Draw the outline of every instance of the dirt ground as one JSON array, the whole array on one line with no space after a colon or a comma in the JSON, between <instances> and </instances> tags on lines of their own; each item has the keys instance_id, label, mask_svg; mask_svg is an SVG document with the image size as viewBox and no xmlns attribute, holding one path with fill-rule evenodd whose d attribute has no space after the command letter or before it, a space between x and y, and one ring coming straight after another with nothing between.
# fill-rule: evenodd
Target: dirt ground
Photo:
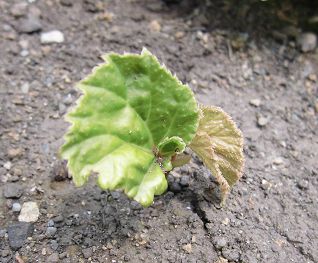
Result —
<instances>
[{"instance_id":1,"label":"dirt ground","mask_svg":"<svg viewBox=\"0 0 318 263\"><path fill-rule=\"evenodd\" d=\"M262 25L249 26L247 32L239 31L235 20L223 26L221 12L216 5L209 14L201 15L202 7L196 6L190 1L169 5L157 0L114 0L104 1L38 0L18 10L13 5L24 1L0 1L0 180L0 252L0 262L210 262L268 262L318 262L318 141L317 104L318 88L317 51L306 54L299 53L291 41L280 42L262 33ZM63 163L58 161L57 153L68 125L62 117L80 94L73 86L101 61L100 56L107 52L140 52L144 45L184 82L189 84L200 102L221 107L232 116L244 133L246 162L244 175L233 189L224 207L220 207L217 200L218 188L199 160L195 156L190 164L173 172L169 177L169 191L156 199L151 207L144 209L118 192L104 193L93 182L82 188L75 188L71 180L64 179ZM13 249L8 228L18 222L19 212L13 212L13 203L23 204L28 201L35 201L40 209L39 219L33 224L33 234L25 239L21 248ZM59 29L64 35L64 42L48 45L40 42L40 33ZM39 19L40 26L33 21L33 32L27 32L25 19L30 16ZM5 192L18 188L18 192L11 197L5 197ZM11 239L24 237L17 235Z\"/></svg>"}]
</instances>

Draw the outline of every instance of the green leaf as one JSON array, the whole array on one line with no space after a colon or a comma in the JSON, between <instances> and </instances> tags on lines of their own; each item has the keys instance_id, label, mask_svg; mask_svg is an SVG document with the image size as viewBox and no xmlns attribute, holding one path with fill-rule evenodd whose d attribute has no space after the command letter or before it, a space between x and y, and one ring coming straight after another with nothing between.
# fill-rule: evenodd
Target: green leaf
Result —
<instances>
[{"instance_id":1,"label":"green leaf","mask_svg":"<svg viewBox=\"0 0 318 263\"><path fill-rule=\"evenodd\" d=\"M179 137L175 136L169 138L165 138L164 140L158 144L159 155L164 157L169 156L171 156L180 153L184 151L186 147L186 145L183 140Z\"/></svg>"},{"instance_id":2,"label":"green leaf","mask_svg":"<svg viewBox=\"0 0 318 263\"><path fill-rule=\"evenodd\" d=\"M222 109L215 107L201 106L201 114L197 133L190 145L190 147L202 160L216 178L221 188L223 201L225 199L230 189L242 175L244 163L243 148L243 139L241 131L237 128L235 123L232 120Z\"/></svg>"},{"instance_id":3,"label":"green leaf","mask_svg":"<svg viewBox=\"0 0 318 263\"><path fill-rule=\"evenodd\" d=\"M65 143L61 149L61 156L68 160L68 168L76 185L81 186L86 183L91 173L95 172L99 174L97 181L99 186L103 189L122 189L129 197L134 199L144 206L150 205L153 201L154 195L162 194L167 189L167 182L161 167L160 158L156 155L159 151L158 145L164 153L166 159L175 153L176 147L181 151L183 145L188 144L195 135L198 124L198 108L192 92L187 86L183 84L164 67L160 65L156 58L148 51L144 49L141 55L135 54L127 54L121 55L113 53L104 56L105 63L94 69L92 74L79 83L78 87L82 90L83 95L79 100L76 107L67 115L67 119L72 125L65 137Z\"/></svg>"},{"instance_id":4,"label":"green leaf","mask_svg":"<svg viewBox=\"0 0 318 263\"><path fill-rule=\"evenodd\" d=\"M160 161L162 167L164 172L166 173L170 171L174 168L172 161L177 156L185 150L186 146L184 142L181 138L177 136L172 136L174 137L166 138L158 144L158 151L157 155Z\"/></svg>"}]
</instances>

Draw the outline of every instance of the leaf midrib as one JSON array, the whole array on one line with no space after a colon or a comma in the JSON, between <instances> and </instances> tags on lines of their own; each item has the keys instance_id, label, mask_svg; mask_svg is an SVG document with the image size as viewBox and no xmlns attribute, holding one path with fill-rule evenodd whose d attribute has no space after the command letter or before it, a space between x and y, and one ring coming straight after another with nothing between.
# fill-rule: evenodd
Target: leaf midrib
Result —
<instances>
[{"instance_id":1,"label":"leaf midrib","mask_svg":"<svg viewBox=\"0 0 318 263\"><path fill-rule=\"evenodd\" d=\"M148 126L148 119L151 113L152 102L150 105L147 118L147 121L143 120L143 119L135 109L130 104L128 99L127 98L127 86L125 82L126 99L121 97L117 94L113 92L115 95L116 96L124 100L129 106L137 115L139 119L143 122L147 129L148 134L150 135L151 141L151 145L154 145L154 141L152 132L151 131ZM124 75L121 70L115 62L111 60L112 64L117 70L117 71L122 79L125 79ZM152 93L150 88L150 94L151 92L150 99L152 99ZM110 92L112 92L111 90Z\"/></svg>"},{"instance_id":2,"label":"leaf midrib","mask_svg":"<svg viewBox=\"0 0 318 263\"><path fill-rule=\"evenodd\" d=\"M105 92L111 93L112 94L117 98L123 102L127 104L125 105L130 108L129 109L133 110L138 117L139 120L143 123L147 130L147 133L149 137L151 146L154 144L153 135L148 126L147 122L144 120L142 118L139 114L134 107L131 106L128 100L120 96L116 93L115 92L101 87L88 85L86 84L81 84L81 86L85 87L102 89ZM130 144L133 144L137 146L141 147L140 145L133 143L130 142ZM124 140L119 137L118 137L119 139ZM151 149L150 147L149 149Z\"/></svg>"}]
</instances>

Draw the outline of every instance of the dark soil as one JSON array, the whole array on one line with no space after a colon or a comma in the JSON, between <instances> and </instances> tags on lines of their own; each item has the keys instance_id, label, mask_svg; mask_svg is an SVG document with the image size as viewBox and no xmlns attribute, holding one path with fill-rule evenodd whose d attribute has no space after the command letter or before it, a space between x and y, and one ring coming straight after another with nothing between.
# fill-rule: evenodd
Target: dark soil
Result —
<instances>
[{"instance_id":1,"label":"dark soil","mask_svg":"<svg viewBox=\"0 0 318 263\"><path fill-rule=\"evenodd\" d=\"M300 54L293 46L293 42L277 42L266 35L252 34L263 30L262 23L243 32L235 27L239 22L233 21L233 28L226 20L223 26L218 6L208 9L186 0L169 6L158 0L111 0L102 2L89 0L72 1L66 0L39 0L31 4L20 15L12 14L13 4L23 2L0 0L0 192L4 193L7 185L16 185L15 192L0 195L0 262L112 262L318 262L318 140L317 103L318 89L316 53ZM101 62L100 56L107 52L140 52L144 45L184 81L190 84L200 102L221 107L232 116L244 133L246 162L244 175L233 189L224 207L220 207L218 200L218 187L197 158L188 165L172 173L169 177L170 191L157 198L150 208L144 209L118 192L104 193L93 182L82 188L75 188L69 179L63 163L58 160L58 150L63 142L62 137L68 125L63 119L64 114L80 94L74 87L75 83L91 71L92 67ZM12 203L22 204L27 201L36 201L40 209L40 217L34 224L34 234L25 240L24 245L16 251L10 248L7 229L18 221L18 212L12 212ZM39 29L45 32L55 29L62 31L66 40L61 44L41 45ZM42 27L31 33L21 33L21 22L30 14L38 16ZM48 226L54 226L58 231L47 234ZM209 9L211 18L200 12ZM10 194L17 195L14 200Z\"/></svg>"}]
</instances>

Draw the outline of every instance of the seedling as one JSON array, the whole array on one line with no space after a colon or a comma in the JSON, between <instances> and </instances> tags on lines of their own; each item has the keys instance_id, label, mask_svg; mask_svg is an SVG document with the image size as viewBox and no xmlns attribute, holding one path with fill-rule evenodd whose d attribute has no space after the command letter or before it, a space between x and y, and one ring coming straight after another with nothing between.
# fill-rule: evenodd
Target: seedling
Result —
<instances>
[{"instance_id":1,"label":"seedling","mask_svg":"<svg viewBox=\"0 0 318 263\"><path fill-rule=\"evenodd\" d=\"M154 195L163 194L167 188L166 175L175 167L190 160L182 154L187 145L198 155L216 178L220 185L224 199L233 185L241 176L243 164L242 141L242 135L230 117L219 108L198 105L192 92L188 86L183 84L164 67L158 61L148 50L144 49L141 54L127 54L121 55L113 53L107 54L102 58L107 62L93 69L93 73L79 83L78 87L83 93L76 105L65 117L72 125L65 136L65 143L61 149L61 156L68 161L67 167L73 178L75 185L80 186L85 184L92 172L98 174L97 183L101 189L110 190L121 189L130 197L146 207L153 203Z\"/></svg>"}]
</instances>

